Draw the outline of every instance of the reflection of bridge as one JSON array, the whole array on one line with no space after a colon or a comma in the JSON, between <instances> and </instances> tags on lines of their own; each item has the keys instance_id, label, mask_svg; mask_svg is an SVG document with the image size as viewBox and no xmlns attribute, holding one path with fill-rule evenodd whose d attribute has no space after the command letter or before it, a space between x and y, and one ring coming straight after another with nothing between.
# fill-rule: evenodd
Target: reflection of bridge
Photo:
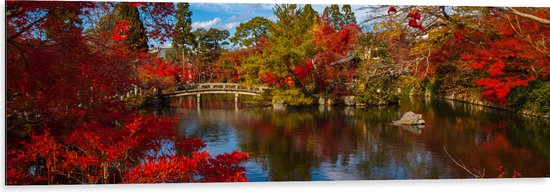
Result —
<instances>
[{"instance_id":1,"label":"reflection of bridge","mask_svg":"<svg viewBox=\"0 0 550 192\"><path fill-rule=\"evenodd\" d=\"M233 83L204 83L200 84L190 84L178 87L170 91L163 93L163 97L167 98L184 96L195 95L199 104L200 102L201 95L206 94L235 94L235 103L237 103L239 95L258 95L263 94L264 90L269 89L269 87L263 86L244 86L239 84Z\"/></svg>"}]
</instances>

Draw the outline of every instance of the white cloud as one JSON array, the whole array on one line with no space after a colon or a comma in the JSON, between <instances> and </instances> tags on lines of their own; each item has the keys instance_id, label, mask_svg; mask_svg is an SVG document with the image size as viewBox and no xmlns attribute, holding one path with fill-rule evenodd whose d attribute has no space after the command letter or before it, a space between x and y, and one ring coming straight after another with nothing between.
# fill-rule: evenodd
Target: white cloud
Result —
<instances>
[{"instance_id":1,"label":"white cloud","mask_svg":"<svg viewBox=\"0 0 550 192\"><path fill-rule=\"evenodd\" d=\"M231 31L235 29L241 22L245 22L256 16L261 16L277 23L278 19L272 12L273 4L245 4L205 3L193 3L192 6L197 9L213 13L220 13L230 15L229 19L225 16L222 20L220 16L208 21L200 21L192 23L193 29L204 28L206 29L213 28L225 29ZM362 5L352 5L352 9L355 13L358 23L361 24L368 15L366 10L358 10ZM313 9L322 15L322 12L327 5L323 4L312 4Z\"/></svg>"},{"instance_id":2,"label":"white cloud","mask_svg":"<svg viewBox=\"0 0 550 192\"><path fill-rule=\"evenodd\" d=\"M237 20L238 19L236 15L232 15L228 20L229 22L233 22Z\"/></svg>"},{"instance_id":3,"label":"white cloud","mask_svg":"<svg viewBox=\"0 0 550 192\"><path fill-rule=\"evenodd\" d=\"M360 23L361 23L367 19L368 19L369 16L373 16L368 14L368 13L370 10L367 6L359 5L351 5L353 11L354 11L356 18L357 22ZM361 8L365 8L366 9L361 9Z\"/></svg>"},{"instance_id":4,"label":"white cloud","mask_svg":"<svg viewBox=\"0 0 550 192\"><path fill-rule=\"evenodd\" d=\"M232 22L230 23L225 24L221 27L224 29L225 29L229 30L234 28L240 23L236 22Z\"/></svg>"},{"instance_id":5,"label":"white cloud","mask_svg":"<svg viewBox=\"0 0 550 192\"><path fill-rule=\"evenodd\" d=\"M274 15L271 16L266 19L273 21L273 22L277 22L278 21L278 17Z\"/></svg>"},{"instance_id":6,"label":"white cloud","mask_svg":"<svg viewBox=\"0 0 550 192\"><path fill-rule=\"evenodd\" d=\"M230 14L242 14L244 10L244 12L248 12L254 14L258 14L256 13L267 11L271 11L271 10L274 5L275 4L256 4L234 3L193 3L190 5L194 8L210 12Z\"/></svg>"},{"instance_id":7,"label":"white cloud","mask_svg":"<svg viewBox=\"0 0 550 192\"><path fill-rule=\"evenodd\" d=\"M213 20L201 22L193 22L192 24L192 28L196 29L200 28L204 28L207 29L212 27L222 21L221 20L220 18L214 18Z\"/></svg>"},{"instance_id":8,"label":"white cloud","mask_svg":"<svg viewBox=\"0 0 550 192\"><path fill-rule=\"evenodd\" d=\"M274 5L275 4L260 4L260 6L262 9L271 10L273 9Z\"/></svg>"},{"instance_id":9,"label":"white cloud","mask_svg":"<svg viewBox=\"0 0 550 192\"><path fill-rule=\"evenodd\" d=\"M191 6L194 9L200 10L206 12L214 14L218 14L231 15L231 17L227 18L227 22L241 22L257 16L265 17L266 18L273 15L272 10L274 4L252 4L230 3L192 3ZM225 20L227 17L221 17Z\"/></svg>"}]
</instances>

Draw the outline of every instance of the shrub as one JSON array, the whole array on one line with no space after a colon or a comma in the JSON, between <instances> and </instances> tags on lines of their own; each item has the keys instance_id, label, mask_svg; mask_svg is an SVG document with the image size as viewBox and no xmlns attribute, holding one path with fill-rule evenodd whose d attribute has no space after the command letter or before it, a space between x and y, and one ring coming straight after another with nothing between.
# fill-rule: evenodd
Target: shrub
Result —
<instances>
[{"instance_id":1,"label":"shrub","mask_svg":"<svg viewBox=\"0 0 550 192\"><path fill-rule=\"evenodd\" d=\"M272 102L277 103L278 103L282 102L283 104L294 105L311 105L313 102L313 98L308 97L304 94L298 89L294 88L290 89L278 90L273 90L273 97Z\"/></svg>"},{"instance_id":2,"label":"shrub","mask_svg":"<svg viewBox=\"0 0 550 192\"><path fill-rule=\"evenodd\" d=\"M422 92L423 87L422 86L422 81L421 81L417 78L413 76L407 75L402 75L404 76L400 76L398 81L398 85L401 90L401 94L410 95L414 94L418 94Z\"/></svg>"},{"instance_id":3,"label":"shrub","mask_svg":"<svg viewBox=\"0 0 550 192\"><path fill-rule=\"evenodd\" d=\"M368 105L384 105L396 103L398 102L398 94L396 90L397 84L398 82L396 77L392 76L379 76L369 79L368 82L359 86L356 91L356 101Z\"/></svg>"},{"instance_id":4,"label":"shrub","mask_svg":"<svg viewBox=\"0 0 550 192\"><path fill-rule=\"evenodd\" d=\"M550 80L546 79L532 82L528 87L518 87L512 90L510 95L507 97L510 103L510 107L515 110L527 110L534 113L541 115L545 115L550 114Z\"/></svg>"},{"instance_id":5,"label":"shrub","mask_svg":"<svg viewBox=\"0 0 550 192\"><path fill-rule=\"evenodd\" d=\"M7 157L7 177L6 181L8 185L27 184L72 184L145 183L174 182L215 182L248 181L244 174L245 168L241 165L249 159L249 153L234 152L213 156L206 151L198 152L206 146L200 139L190 137L177 140L172 136L172 126L176 122L175 118L160 117L149 115L142 116L134 114L114 113L110 114L120 125L114 127L95 122L75 125L75 130L64 136L53 134L49 129L39 132L33 132L28 140L21 142L20 146L8 146ZM167 150L162 145L166 142L173 142L174 146Z\"/></svg>"}]
</instances>

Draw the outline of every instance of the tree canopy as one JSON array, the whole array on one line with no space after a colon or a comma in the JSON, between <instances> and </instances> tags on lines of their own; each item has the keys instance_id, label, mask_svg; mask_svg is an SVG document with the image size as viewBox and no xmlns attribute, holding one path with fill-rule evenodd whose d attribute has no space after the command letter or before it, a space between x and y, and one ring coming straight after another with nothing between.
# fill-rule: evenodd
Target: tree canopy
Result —
<instances>
[{"instance_id":1,"label":"tree canopy","mask_svg":"<svg viewBox=\"0 0 550 192\"><path fill-rule=\"evenodd\" d=\"M268 29L273 22L263 17L255 17L250 20L246 22L242 23L236 28L236 32L229 40L234 44L243 47L249 47L256 46L259 39L264 36L268 33Z\"/></svg>"},{"instance_id":2,"label":"tree canopy","mask_svg":"<svg viewBox=\"0 0 550 192\"><path fill-rule=\"evenodd\" d=\"M147 38L161 41L172 35L173 23L167 16L175 13L173 3L45 2L7 1L6 27L7 85L6 100L8 145L6 154L7 160L6 183L10 185L19 184L73 184L173 182L196 182L247 181L241 162L247 161L248 153L235 152L213 156L201 149L205 147L200 139L174 136L171 130L177 119L140 114L131 109L121 97L137 87L151 89L151 75L162 77L173 77L175 69L166 62L147 52ZM164 148L160 142L173 142L172 154L159 155ZM147 91L147 97L155 92ZM98 21L92 18L103 16ZM218 44L221 36L214 40ZM86 32L87 27L95 29Z\"/></svg>"},{"instance_id":3,"label":"tree canopy","mask_svg":"<svg viewBox=\"0 0 550 192\"><path fill-rule=\"evenodd\" d=\"M103 17L100 21L98 25L101 31L111 31L115 30L116 25L122 22L128 22L129 29L126 36L123 41L124 44L138 50L147 51L148 49L148 42L147 31L144 26L137 7L130 5L127 3L117 3L114 8L113 12Z\"/></svg>"},{"instance_id":4,"label":"tree canopy","mask_svg":"<svg viewBox=\"0 0 550 192\"><path fill-rule=\"evenodd\" d=\"M174 27L174 33L172 37L172 48L178 52L176 52L178 56L181 48L181 53L183 53L187 50L187 46L191 46L195 44L195 39L194 35L191 31L192 29L191 25L193 20L191 19L192 13L189 9L189 3L178 3L176 7L177 7L175 14L177 21ZM182 57L186 57L183 54Z\"/></svg>"}]
</instances>

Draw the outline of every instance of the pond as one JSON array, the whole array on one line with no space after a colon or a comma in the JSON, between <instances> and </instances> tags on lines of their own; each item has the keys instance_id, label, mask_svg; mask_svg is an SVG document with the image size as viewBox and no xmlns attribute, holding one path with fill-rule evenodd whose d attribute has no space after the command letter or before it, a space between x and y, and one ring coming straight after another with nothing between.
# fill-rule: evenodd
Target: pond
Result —
<instances>
[{"instance_id":1,"label":"pond","mask_svg":"<svg viewBox=\"0 0 550 192\"><path fill-rule=\"evenodd\" d=\"M194 97L172 98L169 106L162 107L157 113L167 116L183 115L175 131L179 137L192 136L201 138L207 145L206 150L213 154L219 154L236 150L250 153L252 158L245 166L247 170L246 174L250 181L300 181L343 180L402 179L434 179L473 178L470 174L452 161L449 155L461 162L471 170L485 171L485 177L499 177L498 167L502 165L509 178L515 170L525 177L550 177L550 125L546 119L528 119L499 110L457 102L433 99L431 100L406 98L401 100L398 106L358 108L350 107L306 107L275 110L270 107L246 107L241 102L236 107L232 96L204 95L199 109ZM425 128L399 127L390 124L408 111L422 114L426 123Z\"/></svg>"}]
</instances>

